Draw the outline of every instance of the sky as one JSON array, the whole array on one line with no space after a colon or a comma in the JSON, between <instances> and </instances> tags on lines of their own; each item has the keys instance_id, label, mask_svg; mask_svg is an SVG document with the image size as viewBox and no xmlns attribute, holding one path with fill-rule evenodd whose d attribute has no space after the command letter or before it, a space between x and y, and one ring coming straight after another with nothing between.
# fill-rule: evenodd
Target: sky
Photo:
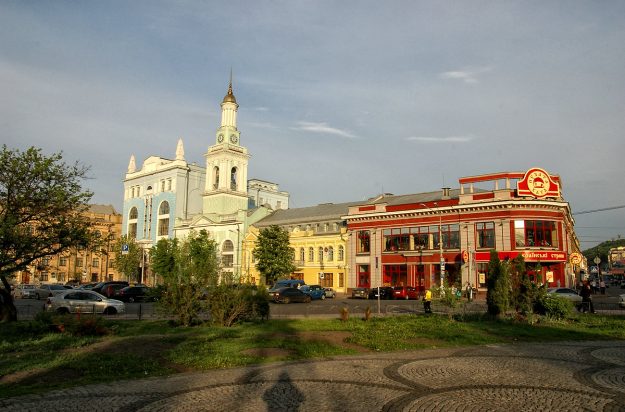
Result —
<instances>
[{"instance_id":1,"label":"sky","mask_svg":"<svg viewBox=\"0 0 625 412\"><path fill-rule=\"evenodd\" d=\"M562 193L574 213L625 206L625 1L322 1L141 1L36 1L0 0L0 143L21 150L35 145L48 154L62 152L67 163L78 161L91 167L85 186L94 191L93 203L114 205L120 212L123 201L123 182L131 154L136 156L138 168L151 155L174 159L177 140L183 138L186 160L204 165L207 147L214 143L231 70L242 144L251 156L248 177L274 182L290 194L290 207L364 200L381 193L405 194L434 191L444 187L458 188L459 177L539 167L562 178ZM625 207L574 216L582 250L604 241L625 236Z\"/></svg>"}]
</instances>

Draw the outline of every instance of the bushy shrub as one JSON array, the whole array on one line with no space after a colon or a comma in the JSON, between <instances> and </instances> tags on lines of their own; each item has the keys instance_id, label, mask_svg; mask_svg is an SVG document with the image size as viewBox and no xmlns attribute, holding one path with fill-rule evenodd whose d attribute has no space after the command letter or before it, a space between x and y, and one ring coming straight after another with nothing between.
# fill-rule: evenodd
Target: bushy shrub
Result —
<instances>
[{"instance_id":1,"label":"bushy shrub","mask_svg":"<svg viewBox=\"0 0 625 412\"><path fill-rule=\"evenodd\" d=\"M231 285L223 284L212 288L207 292L208 308L213 322L223 326L229 327L236 323L243 321L249 321L266 320L269 316L269 297L265 288L252 285Z\"/></svg>"},{"instance_id":2,"label":"bushy shrub","mask_svg":"<svg viewBox=\"0 0 625 412\"><path fill-rule=\"evenodd\" d=\"M107 325L106 320L100 316L82 316L66 314L62 315L56 314L49 312L41 312L35 316L34 320L30 323L30 327L34 331L44 332L42 331L53 332L68 333L77 336L100 336L110 334L111 330Z\"/></svg>"},{"instance_id":3,"label":"bushy shrub","mask_svg":"<svg viewBox=\"0 0 625 412\"><path fill-rule=\"evenodd\" d=\"M573 303L565 298L545 293L537 296L534 305L534 311L539 314L555 319L563 319L570 315L573 308Z\"/></svg>"}]
</instances>

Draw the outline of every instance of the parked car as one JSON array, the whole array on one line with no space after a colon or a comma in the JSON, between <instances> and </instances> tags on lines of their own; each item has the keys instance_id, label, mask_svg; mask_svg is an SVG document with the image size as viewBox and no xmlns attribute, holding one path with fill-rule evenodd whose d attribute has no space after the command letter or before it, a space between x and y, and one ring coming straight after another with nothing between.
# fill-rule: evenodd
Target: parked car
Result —
<instances>
[{"instance_id":1,"label":"parked car","mask_svg":"<svg viewBox=\"0 0 625 412\"><path fill-rule=\"evenodd\" d=\"M275 281L277 282L273 285L272 289L277 289L283 287L289 287L298 288L306 284L303 280L295 279L282 279L282 280Z\"/></svg>"},{"instance_id":2,"label":"parked car","mask_svg":"<svg viewBox=\"0 0 625 412\"><path fill-rule=\"evenodd\" d=\"M37 287L36 287L34 292L37 300L41 300L68 290L63 285L53 284L43 284Z\"/></svg>"},{"instance_id":3,"label":"parked car","mask_svg":"<svg viewBox=\"0 0 625 412\"><path fill-rule=\"evenodd\" d=\"M324 287L325 293L326 298L335 298L336 296L336 292L332 289L334 288L327 287L325 289Z\"/></svg>"},{"instance_id":4,"label":"parked car","mask_svg":"<svg viewBox=\"0 0 625 412\"><path fill-rule=\"evenodd\" d=\"M270 292L270 297L274 302L279 303L284 303L299 302L308 303L312 300L311 296L303 292L299 289L290 287L282 287Z\"/></svg>"},{"instance_id":5,"label":"parked car","mask_svg":"<svg viewBox=\"0 0 625 412\"><path fill-rule=\"evenodd\" d=\"M125 313L125 306L123 302L115 299L109 299L104 296L92 291L74 289L76 290L66 290L59 294L48 298L46 305L46 311L54 312L62 314L71 313L100 313L108 315L121 314Z\"/></svg>"},{"instance_id":6,"label":"parked car","mask_svg":"<svg viewBox=\"0 0 625 412\"><path fill-rule=\"evenodd\" d=\"M367 288L356 288L352 289L351 297L354 298L368 299L369 293L369 289Z\"/></svg>"},{"instance_id":7,"label":"parked car","mask_svg":"<svg viewBox=\"0 0 625 412\"><path fill-rule=\"evenodd\" d=\"M77 286L77 289L83 289L90 290L94 288L96 286L100 284L100 282L90 282L92 283L88 283Z\"/></svg>"},{"instance_id":8,"label":"parked car","mask_svg":"<svg viewBox=\"0 0 625 412\"><path fill-rule=\"evenodd\" d=\"M303 285L298 289L305 293L309 295L313 300L318 299L324 300L326 297L325 289L323 288L319 285Z\"/></svg>"},{"instance_id":9,"label":"parked car","mask_svg":"<svg viewBox=\"0 0 625 412\"><path fill-rule=\"evenodd\" d=\"M415 287L409 286L394 286L393 289L393 295L394 299L403 299L407 300L411 299L415 300L418 299L418 292Z\"/></svg>"},{"instance_id":10,"label":"parked car","mask_svg":"<svg viewBox=\"0 0 625 412\"><path fill-rule=\"evenodd\" d=\"M101 282L94 286L91 290L107 297L112 297L115 291L130 285L127 281L107 281L105 282Z\"/></svg>"},{"instance_id":11,"label":"parked car","mask_svg":"<svg viewBox=\"0 0 625 412\"><path fill-rule=\"evenodd\" d=\"M138 285L134 286L128 286L115 291L114 298L120 300L124 302L140 302L153 301L157 300L152 290L148 287L144 285Z\"/></svg>"},{"instance_id":12,"label":"parked car","mask_svg":"<svg viewBox=\"0 0 625 412\"><path fill-rule=\"evenodd\" d=\"M24 299L37 298L35 291L36 286L32 284L19 284L15 286L12 292L14 298L20 299Z\"/></svg>"},{"instance_id":13,"label":"parked car","mask_svg":"<svg viewBox=\"0 0 625 412\"><path fill-rule=\"evenodd\" d=\"M582 301L582 297L574 290L569 288L548 288L546 293L556 296L562 297L572 302L577 307L581 306Z\"/></svg>"},{"instance_id":14,"label":"parked car","mask_svg":"<svg viewBox=\"0 0 625 412\"><path fill-rule=\"evenodd\" d=\"M394 289L391 287L384 286L386 287L375 287L370 289L368 297L370 299L378 299L378 293L379 295L379 299L393 299L394 293ZM379 289L379 294L378 292Z\"/></svg>"}]
</instances>

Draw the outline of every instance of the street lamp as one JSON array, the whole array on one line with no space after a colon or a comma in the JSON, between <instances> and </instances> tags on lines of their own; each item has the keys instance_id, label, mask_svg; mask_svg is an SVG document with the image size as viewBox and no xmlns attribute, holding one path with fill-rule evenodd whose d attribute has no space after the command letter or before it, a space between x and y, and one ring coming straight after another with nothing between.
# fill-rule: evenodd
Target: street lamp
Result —
<instances>
[{"instance_id":1,"label":"street lamp","mask_svg":"<svg viewBox=\"0 0 625 412\"><path fill-rule=\"evenodd\" d=\"M445 267L445 262L443 254L442 235L442 214L438 211L439 219L439 245L440 267L440 287L442 288L444 283ZM429 207L423 203L419 204L423 206L432 212L435 212ZM433 202L434 206L438 207L438 202Z\"/></svg>"}]
</instances>

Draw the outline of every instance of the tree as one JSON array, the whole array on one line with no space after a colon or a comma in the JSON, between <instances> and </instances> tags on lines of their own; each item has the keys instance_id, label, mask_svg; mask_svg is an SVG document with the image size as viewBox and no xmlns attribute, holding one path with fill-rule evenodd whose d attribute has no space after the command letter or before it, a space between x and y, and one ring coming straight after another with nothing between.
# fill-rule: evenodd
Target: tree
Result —
<instances>
[{"instance_id":1,"label":"tree","mask_svg":"<svg viewBox=\"0 0 625 412\"><path fill-rule=\"evenodd\" d=\"M17 313L10 292L9 280L19 271L28 270L31 265L42 258L60 253L73 248L92 247L98 240L88 218L83 214L88 208L88 203L92 196L92 192L83 189L81 183L89 169L77 162L71 166L63 162L61 152L46 157L38 148L31 147L25 151L11 150L4 144L0 153L0 235L0 318L3 322L17 320Z\"/></svg>"},{"instance_id":2,"label":"tree","mask_svg":"<svg viewBox=\"0 0 625 412\"><path fill-rule=\"evenodd\" d=\"M500 262L497 251L491 250L490 255L488 279L487 280L487 301L488 313L494 316L498 316L508 310L510 303L510 281L509 266L508 262Z\"/></svg>"},{"instance_id":3,"label":"tree","mask_svg":"<svg viewBox=\"0 0 625 412\"><path fill-rule=\"evenodd\" d=\"M119 273L124 275L129 282L137 282L139 278L139 271L142 264L144 264L142 255L143 251L142 247L136 243L134 239L126 235L122 235L116 242L114 248L117 254L117 257L113 264L115 268ZM127 246L127 253L123 253L122 250Z\"/></svg>"},{"instance_id":4,"label":"tree","mask_svg":"<svg viewBox=\"0 0 625 412\"><path fill-rule=\"evenodd\" d=\"M527 316L529 314L533 312L532 297L532 286L529 278L527 274L526 265L523 256L520 254L511 261L511 272L510 270L513 304L517 312Z\"/></svg>"},{"instance_id":5,"label":"tree","mask_svg":"<svg viewBox=\"0 0 625 412\"><path fill-rule=\"evenodd\" d=\"M253 255L257 262L256 267L265 279L265 284L274 283L279 277L293 272L296 268L293 262L294 256L293 248L289 246L289 233L275 224L266 228L261 229L258 237L256 246L253 251Z\"/></svg>"},{"instance_id":6,"label":"tree","mask_svg":"<svg viewBox=\"0 0 625 412\"><path fill-rule=\"evenodd\" d=\"M207 231L203 230L198 233L193 232L184 241L180 242L176 239L160 239L151 252L152 270L163 278L163 293L159 303L164 310L174 315L180 324L187 326L197 321L201 312L208 309L208 300L206 300L209 288L217 284L219 277L219 265L216 242L209 238Z\"/></svg>"}]
</instances>

